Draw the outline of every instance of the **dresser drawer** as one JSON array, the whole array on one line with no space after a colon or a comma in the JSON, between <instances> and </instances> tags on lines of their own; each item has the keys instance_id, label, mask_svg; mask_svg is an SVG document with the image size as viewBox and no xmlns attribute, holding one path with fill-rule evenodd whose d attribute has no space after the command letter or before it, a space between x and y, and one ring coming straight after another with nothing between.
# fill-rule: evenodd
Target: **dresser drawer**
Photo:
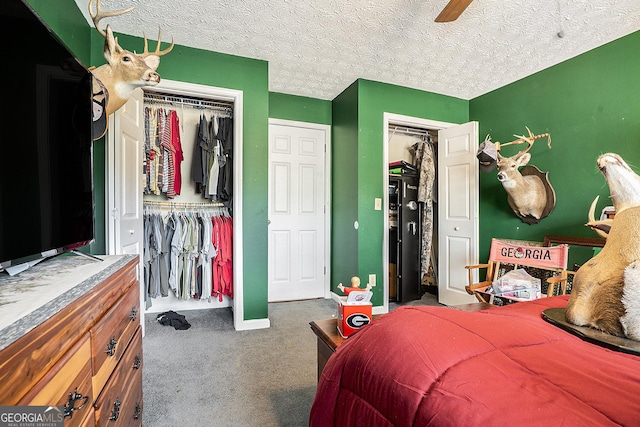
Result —
<instances>
[{"instance_id":1,"label":"dresser drawer","mask_svg":"<svg viewBox=\"0 0 640 427\"><path fill-rule=\"evenodd\" d=\"M87 333L92 325L101 318L105 311L121 298L130 287L138 289L137 273L137 259L131 259L119 271L101 280L91 291L72 302L0 351L0 383L2 391L0 395L0 406L14 406L37 384L41 381L44 376L76 343L79 337Z\"/></svg>"},{"instance_id":2,"label":"dresser drawer","mask_svg":"<svg viewBox=\"0 0 640 427\"><path fill-rule=\"evenodd\" d=\"M95 403L95 411L96 427L103 426L132 426L141 425L142 415L142 344L141 329L137 328L135 335L121 360L118 364Z\"/></svg>"},{"instance_id":3,"label":"dresser drawer","mask_svg":"<svg viewBox=\"0 0 640 427\"><path fill-rule=\"evenodd\" d=\"M140 375L135 375L131 380L130 384L127 385L128 391L124 401L126 405L123 403L118 420L118 426L127 427L137 427L142 425L143 406L142 391L142 375L140 371Z\"/></svg>"},{"instance_id":4,"label":"dresser drawer","mask_svg":"<svg viewBox=\"0 0 640 427\"><path fill-rule=\"evenodd\" d=\"M19 406L65 406L65 413L69 414L65 419L65 427L83 426L88 416L92 421L94 410L92 404L94 399L91 380L92 373L91 368L91 352L89 335L87 332L44 376L19 402Z\"/></svg>"},{"instance_id":5,"label":"dresser drawer","mask_svg":"<svg viewBox=\"0 0 640 427\"><path fill-rule=\"evenodd\" d=\"M96 324L90 331L93 369L93 388L98 392L102 389L122 356L139 325L139 286L132 286L122 298L114 304L105 315Z\"/></svg>"}]
</instances>

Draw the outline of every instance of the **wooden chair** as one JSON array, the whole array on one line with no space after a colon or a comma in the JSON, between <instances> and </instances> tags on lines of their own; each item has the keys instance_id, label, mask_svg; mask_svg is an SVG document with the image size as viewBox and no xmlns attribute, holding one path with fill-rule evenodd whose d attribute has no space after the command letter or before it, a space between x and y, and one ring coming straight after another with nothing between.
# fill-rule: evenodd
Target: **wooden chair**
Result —
<instances>
[{"instance_id":1,"label":"wooden chair","mask_svg":"<svg viewBox=\"0 0 640 427\"><path fill-rule=\"evenodd\" d=\"M492 283L507 272L515 269L522 268L530 275L540 279L542 291L547 297L566 293L568 273L567 271L568 245L545 247L541 243L501 240L493 238L488 262L484 264L465 266L468 271L468 277L469 283L465 288L468 294L475 295L480 302L499 304L504 303L504 299L496 300L493 295L485 292ZM473 270L486 269L486 280L474 284Z\"/></svg>"}]
</instances>

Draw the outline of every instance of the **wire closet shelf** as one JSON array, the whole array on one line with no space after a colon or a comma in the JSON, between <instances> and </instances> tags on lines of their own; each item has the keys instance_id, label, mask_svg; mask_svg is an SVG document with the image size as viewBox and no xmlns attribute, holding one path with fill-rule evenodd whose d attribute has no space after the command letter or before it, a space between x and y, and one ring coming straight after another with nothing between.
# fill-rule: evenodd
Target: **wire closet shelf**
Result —
<instances>
[{"instance_id":1,"label":"wire closet shelf","mask_svg":"<svg viewBox=\"0 0 640 427\"><path fill-rule=\"evenodd\" d=\"M233 104L230 102L219 101L199 98L182 95L164 94L156 92L144 92L144 102L155 104L167 104L175 106L183 106L192 107L198 109L210 109L233 115Z\"/></svg>"},{"instance_id":2,"label":"wire closet shelf","mask_svg":"<svg viewBox=\"0 0 640 427\"><path fill-rule=\"evenodd\" d=\"M146 209L154 208L175 210L178 209L186 209L195 210L213 208L218 208L225 207L225 204L222 202L183 202L161 201L149 201L145 200L143 204Z\"/></svg>"}]
</instances>

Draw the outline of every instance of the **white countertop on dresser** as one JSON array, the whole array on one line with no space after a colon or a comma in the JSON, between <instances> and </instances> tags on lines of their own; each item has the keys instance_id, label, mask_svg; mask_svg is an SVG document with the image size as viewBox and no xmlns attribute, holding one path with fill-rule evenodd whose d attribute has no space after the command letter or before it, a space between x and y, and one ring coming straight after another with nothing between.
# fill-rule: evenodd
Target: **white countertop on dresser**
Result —
<instances>
[{"instance_id":1,"label":"white countertop on dresser","mask_svg":"<svg viewBox=\"0 0 640 427\"><path fill-rule=\"evenodd\" d=\"M103 261L97 261L85 257L73 256L61 256L44 261L15 276L10 276L4 273L0 274L0 349L4 348L48 318L90 290L104 279L119 269L136 255L103 255L97 256Z\"/></svg>"}]
</instances>

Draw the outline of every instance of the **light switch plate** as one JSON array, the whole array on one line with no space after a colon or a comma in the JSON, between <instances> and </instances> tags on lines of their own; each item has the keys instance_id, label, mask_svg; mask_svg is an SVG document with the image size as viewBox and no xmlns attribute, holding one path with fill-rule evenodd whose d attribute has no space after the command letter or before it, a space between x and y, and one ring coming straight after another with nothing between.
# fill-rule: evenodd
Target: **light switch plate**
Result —
<instances>
[{"instance_id":1,"label":"light switch plate","mask_svg":"<svg viewBox=\"0 0 640 427\"><path fill-rule=\"evenodd\" d=\"M381 210L382 208L382 199L380 198L375 198L374 203L374 209L377 210Z\"/></svg>"}]
</instances>

